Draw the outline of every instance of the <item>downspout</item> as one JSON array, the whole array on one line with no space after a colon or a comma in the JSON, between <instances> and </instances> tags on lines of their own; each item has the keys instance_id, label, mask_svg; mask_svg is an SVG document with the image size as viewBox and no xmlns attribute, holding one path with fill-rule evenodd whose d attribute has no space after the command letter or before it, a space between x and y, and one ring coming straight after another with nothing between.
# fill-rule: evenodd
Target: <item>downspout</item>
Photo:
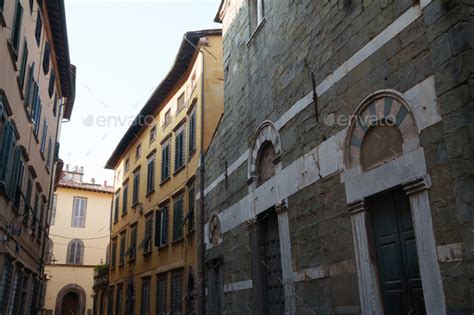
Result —
<instances>
[{"instance_id":1,"label":"downspout","mask_svg":"<svg viewBox=\"0 0 474 315\"><path fill-rule=\"evenodd\" d=\"M204 146L204 122L205 117L204 113L205 95L204 59L204 53L199 49L202 59L201 70L201 121L200 158L200 231L200 243L201 247L200 256L201 266L200 271L201 275L200 279L201 287L201 314L204 315L206 312L205 302L206 300L205 291L206 287L205 274L205 253L204 230L204 221L205 217L204 213L205 209L204 204L204 180L205 170L204 166L205 158L203 146Z\"/></svg>"}]
</instances>

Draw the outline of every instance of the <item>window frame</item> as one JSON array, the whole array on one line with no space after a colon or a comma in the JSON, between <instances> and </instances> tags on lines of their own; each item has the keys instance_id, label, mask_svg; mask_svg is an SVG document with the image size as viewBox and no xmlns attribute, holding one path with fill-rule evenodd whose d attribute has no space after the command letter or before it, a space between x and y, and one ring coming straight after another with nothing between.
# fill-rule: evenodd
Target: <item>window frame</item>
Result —
<instances>
[{"instance_id":1,"label":"window frame","mask_svg":"<svg viewBox=\"0 0 474 315\"><path fill-rule=\"evenodd\" d=\"M155 191L155 182L156 162L156 155L154 151L147 159L147 193L146 191L147 196L153 192Z\"/></svg>"},{"instance_id":2,"label":"window frame","mask_svg":"<svg viewBox=\"0 0 474 315\"><path fill-rule=\"evenodd\" d=\"M71 227L78 228L85 228L86 224L87 209L88 199L89 198L85 197L74 196L73 199L73 206L71 220ZM75 218L81 217L81 216L79 216L75 215L76 207L76 203L79 199L80 200L84 201L84 212L83 216L82 216L82 220L83 221L78 222L78 225L75 225L75 221L74 223Z\"/></svg>"},{"instance_id":3,"label":"window frame","mask_svg":"<svg viewBox=\"0 0 474 315\"><path fill-rule=\"evenodd\" d=\"M67 254L66 259L66 264L71 265L83 265L84 257L84 244L82 240L76 238L71 240L68 244ZM75 244L74 251L74 256L72 262L71 261L71 252L72 248ZM80 246L79 249L79 254L78 251L78 246Z\"/></svg>"}]
</instances>

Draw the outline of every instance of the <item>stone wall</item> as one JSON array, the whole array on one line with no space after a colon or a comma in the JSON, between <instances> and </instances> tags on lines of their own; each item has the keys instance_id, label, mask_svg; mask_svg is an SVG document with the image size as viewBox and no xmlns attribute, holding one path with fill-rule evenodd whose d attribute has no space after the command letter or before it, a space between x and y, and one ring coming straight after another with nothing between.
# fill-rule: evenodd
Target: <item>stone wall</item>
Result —
<instances>
[{"instance_id":1,"label":"stone wall","mask_svg":"<svg viewBox=\"0 0 474 315\"><path fill-rule=\"evenodd\" d=\"M234 163L249 151L256 130L263 121L288 122L278 126L282 148L282 167L286 168L316 147L337 161L340 157L321 144L345 129L346 125L335 124L332 118L352 115L355 109L366 96L380 89L394 89L409 96L413 87L429 78L434 78L435 108L425 108L421 99L420 115L426 122L419 122L420 138L432 184L429 194L435 236L448 314L473 312L474 235L473 210L474 172L474 130L473 27L472 23L474 4L469 1L360 0L344 1L277 0L265 2L265 23L251 39L247 1L225 1L224 11L225 112L212 144L206 155L205 187L213 186L205 192L206 221L212 211L221 212L248 196L247 162ZM324 162L321 158L317 162L320 179L298 190L288 198L292 264L295 277L295 299L297 313L310 314L361 313L351 222L347 207L341 166L328 173L323 172ZM252 278L248 234L244 223L223 233L222 243L209 249L206 257L222 256L224 265L224 285ZM226 313L243 314L253 310L252 288L224 293ZM361 62L335 79L338 68L374 42L381 33L380 40L386 42ZM386 29L402 23L412 13L413 20L392 37ZM313 74L318 93L316 106L311 100ZM310 103L299 111L292 110L297 102ZM441 120L432 118L428 110L434 110ZM322 82L331 82L331 86L324 88ZM282 119L289 113L293 113L289 120ZM413 97L427 97L422 93Z\"/></svg>"}]
</instances>

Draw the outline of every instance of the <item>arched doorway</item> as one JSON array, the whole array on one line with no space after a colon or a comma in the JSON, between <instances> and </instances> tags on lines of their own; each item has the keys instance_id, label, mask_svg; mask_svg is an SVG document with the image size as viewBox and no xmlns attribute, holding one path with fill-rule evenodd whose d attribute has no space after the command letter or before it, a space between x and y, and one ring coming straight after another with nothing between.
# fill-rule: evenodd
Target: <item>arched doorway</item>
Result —
<instances>
[{"instance_id":1,"label":"arched doorway","mask_svg":"<svg viewBox=\"0 0 474 315\"><path fill-rule=\"evenodd\" d=\"M64 295L62 301L61 314L67 315L66 314L74 315L79 314L79 296L76 292L72 291L70 291Z\"/></svg>"},{"instance_id":2,"label":"arched doorway","mask_svg":"<svg viewBox=\"0 0 474 315\"><path fill-rule=\"evenodd\" d=\"M56 303L55 314L68 315L84 315L86 306L86 294L83 288L76 284L68 284L61 289L58 294L56 299Z\"/></svg>"}]
</instances>

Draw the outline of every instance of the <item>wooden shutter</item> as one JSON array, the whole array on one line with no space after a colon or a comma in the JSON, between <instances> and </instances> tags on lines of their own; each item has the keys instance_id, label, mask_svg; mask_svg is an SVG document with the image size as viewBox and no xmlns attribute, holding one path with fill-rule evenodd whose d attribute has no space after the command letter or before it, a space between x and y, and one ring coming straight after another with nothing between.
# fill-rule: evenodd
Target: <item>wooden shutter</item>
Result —
<instances>
[{"instance_id":1,"label":"wooden shutter","mask_svg":"<svg viewBox=\"0 0 474 315\"><path fill-rule=\"evenodd\" d=\"M50 47L48 42L46 41L44 49L43 62L43 70L45 75L49 72L50 60ZM52 94L53 93L50 93L50 98Z\"/></svg>"},{"instance_id":2,"label":"wooden shutter","mask_svg":"<svg viewBox=\"0 0 474 315\"><path fill-rule=\"evenodd\" d=\"M0 182L8 183L8 176L10 168L10 163L13 155L13 151L16 143L14 134L14 130L12 125L8 120L5 125L4 124L2 145L0 155Z\"/></svg>"},{"instance_id":3,"label":"wooden shutter","mask_svg":"<svg viewBox=\"0 0 474 315\"><path fill-rule=\"evenodd\" d=\"M35 34L36 41L38 46L39 46L41 37L42 27L42 21L41 17L40 10L38 10L36 23Z\"/></svg>"},{"instance_id":4,"label":"wooden shutter","mask_svg":"<svg viewBox=\"0 0 474 315\"><path fill-rule=\"evenodd\" d=\"M26 71L27 65L28 54L28 50L26 40L25 41L23 47L22 57L21 60L21 64L19 72L19 80L21 89L23 90L25 78Z\"/></svg>"},{"instance_id":5,"label":"wooden shutter","mask_svg":"<svg viewBox=\"0 0 474 315\"><path fill-rule=\"evenodd\" d=\"M14 49L16 54L18 54L20 36L22 17L23 13L23 9L19 1L16 2L15 16L12 27L11 44L12 45Z\"/></svg>"},{"instance_id":6,"label":"wooden shutter","mask_svg":"<svg viewBox=\"0 0 474 315\"><path fill-rule=\"evenodd\" d=\"M155 212L155 245L156 247L160 247L162 243L160 242L162 241L161 234L162 216L162 212L161 210Z\"/></svg>"}]
</instances>

